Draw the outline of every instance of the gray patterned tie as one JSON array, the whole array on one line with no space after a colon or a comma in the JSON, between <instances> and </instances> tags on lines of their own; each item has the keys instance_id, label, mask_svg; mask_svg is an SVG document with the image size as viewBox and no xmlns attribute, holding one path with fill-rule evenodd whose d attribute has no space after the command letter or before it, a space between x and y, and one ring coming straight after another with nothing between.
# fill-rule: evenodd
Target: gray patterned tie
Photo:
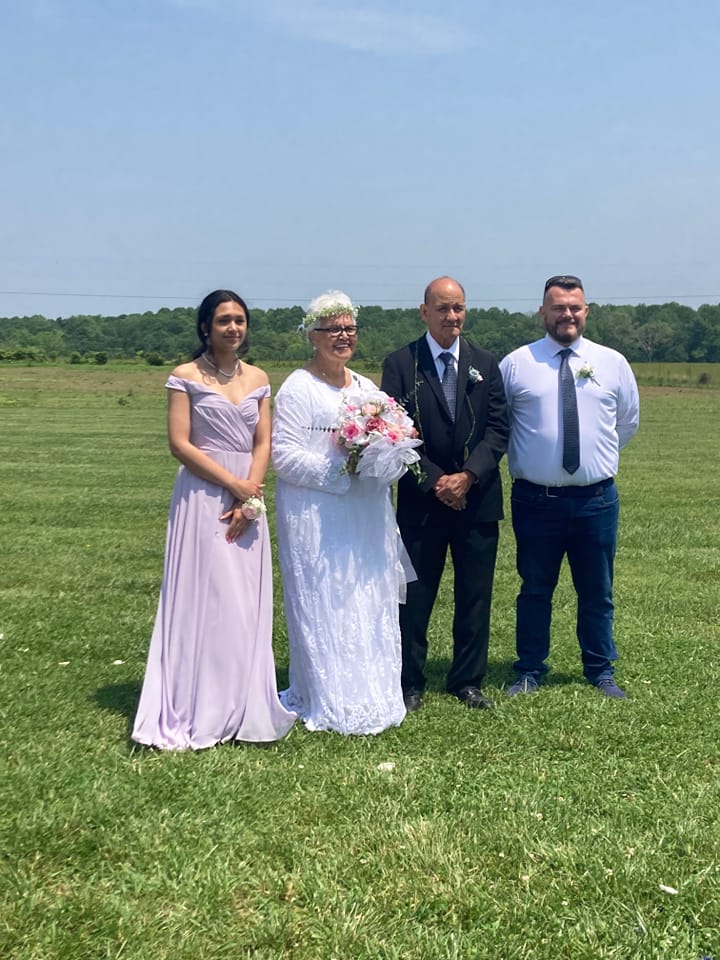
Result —
<instances>
[{"instance_id":1,"label":"gray patterned tie","mask_svg":"<svg viewBox=\"0 0 720 960\"><path fill-rule=\"evenodd\" d=\"M580 447L579 424L575 380L569 364L569 358L572 354L571 348L565 348L557 354L562 358L559 370L559 385L562 415L563 443L563 467L569 474L573 474L578 470L580 463Z\"/></svg>"},{"instance_id":2,"label":"gray patterned tie","mask_svg":"<svg viewBox=\"0 0 720 960\"><path fill-rule=\"evenodd\" d=\"M452 353L448 352L442 352L439 356L445 365L445 369L442 379L442 384L443 390L448 406L452 420L455 420L457 392L457 374Z\"/></svg>"}]
</instances>

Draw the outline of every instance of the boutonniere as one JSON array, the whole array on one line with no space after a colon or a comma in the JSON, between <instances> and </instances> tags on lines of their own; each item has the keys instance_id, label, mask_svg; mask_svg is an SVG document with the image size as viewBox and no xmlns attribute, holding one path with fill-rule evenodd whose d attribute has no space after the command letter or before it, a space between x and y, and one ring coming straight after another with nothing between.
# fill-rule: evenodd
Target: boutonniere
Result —
<instances>
[{"instance_id":1,"label":"boutonniere","mask_svg":"<svg viewBox=\"0 0 720 960\"><path fill-rule=\"evenodd\" d=\"M479 382L483 381L483 377L478 370L471 366L468 371L468 378L469 382L473 384Z\"/></svg>"},{"instance_id":2,"label":"boutonniere","mask_svg":"<svg viewBox=\"0 0 720 960\"><path fill-rule=\"evenodd\" d=\"M586 363L576 372L576 379L581 380L589 380L596 385L600 383L597 381L593 367L590 364Z\"/></svg>"}]
</instances>

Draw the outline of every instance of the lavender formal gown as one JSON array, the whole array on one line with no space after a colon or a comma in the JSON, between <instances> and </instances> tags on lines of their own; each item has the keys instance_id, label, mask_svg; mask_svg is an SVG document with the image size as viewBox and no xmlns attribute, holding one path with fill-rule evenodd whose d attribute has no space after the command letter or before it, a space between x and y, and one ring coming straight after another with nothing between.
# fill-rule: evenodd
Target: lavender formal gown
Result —
<instances>
[{"instance_id":1,"label":"lavender formal gown","mask_svg":"<svg viewBox=\"0 0 720 960\"><path fill-rule=\"evenodd\" d=\"M253 742L272 742L284 737L296 718L279 703L272 648L272 577L269 532L264 515L231 545L225 539L227 525L217 519L233 503L230 493L224 488L200 478L181 465L174 487L168 524L163 582L149 653L146 672L132 736L139 743L170 750L199 749L232 739ZM237 476L248 476L259 402L271 392L268 386L254 390L236 405L203 384L170 376L165 386L191 395L191 442Z\"/></svg>"}]
</instances>

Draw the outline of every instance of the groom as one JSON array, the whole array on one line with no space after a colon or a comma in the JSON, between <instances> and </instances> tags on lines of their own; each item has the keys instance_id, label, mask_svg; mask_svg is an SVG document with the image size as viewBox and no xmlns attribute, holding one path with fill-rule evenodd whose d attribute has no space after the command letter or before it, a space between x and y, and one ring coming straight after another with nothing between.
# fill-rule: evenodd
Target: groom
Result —
<instances>
[{"instance_id":1,"label":"groom","mask_svg":"<svg viewBox=\"0 0 720 960\"><path fill-rule=\"evenodd\" d=\"M427 656L427 627L445 565L448 546L453 560L454 584L453 660L447 679L447 691L473 709L493 706L479 689L487 666L491 596L498 541L498 522L503 516L501 483L498 464L506 448L509 431L503 382L494 356L461 337L466 314L465 290L458 282L444 275L428 284L420 311L428 330L421 338L385 358L381 388L405 406L423 440L420 465L425 477L418 481L410 471L399 480L397 516L399 527L418 579L408 585L407 602L400 607L403 694L408 712L420 710L425 683L424 669Z\"/></svg>"}]
</instances>

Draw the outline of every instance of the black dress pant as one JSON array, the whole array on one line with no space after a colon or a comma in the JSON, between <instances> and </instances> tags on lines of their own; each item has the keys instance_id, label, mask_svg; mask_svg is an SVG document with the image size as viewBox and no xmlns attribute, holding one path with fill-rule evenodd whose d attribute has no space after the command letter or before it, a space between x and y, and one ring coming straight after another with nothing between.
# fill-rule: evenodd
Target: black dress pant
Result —
<instances>
[{"instance_id":1,"label":"black dress pant","mask_svg":"<svg viewBox=\"0 0 720 960\"><path fill-rule=\"evenodd\" d=\"M400 622L402 638L402 685L404 693L410 690L422 691L425 686L424 670L428 652L427 629L446 561L448 547L452 556L454 571L453 661L447 678L446 689L453 694L466 686L480 686L487 667L491 600L498 541L498 522L468 523L465 511L448 511L446 521L432 525L404 525L400 531L419 580L408 584L406 604L400 606Z\"/></svg>"}]
</instances>

